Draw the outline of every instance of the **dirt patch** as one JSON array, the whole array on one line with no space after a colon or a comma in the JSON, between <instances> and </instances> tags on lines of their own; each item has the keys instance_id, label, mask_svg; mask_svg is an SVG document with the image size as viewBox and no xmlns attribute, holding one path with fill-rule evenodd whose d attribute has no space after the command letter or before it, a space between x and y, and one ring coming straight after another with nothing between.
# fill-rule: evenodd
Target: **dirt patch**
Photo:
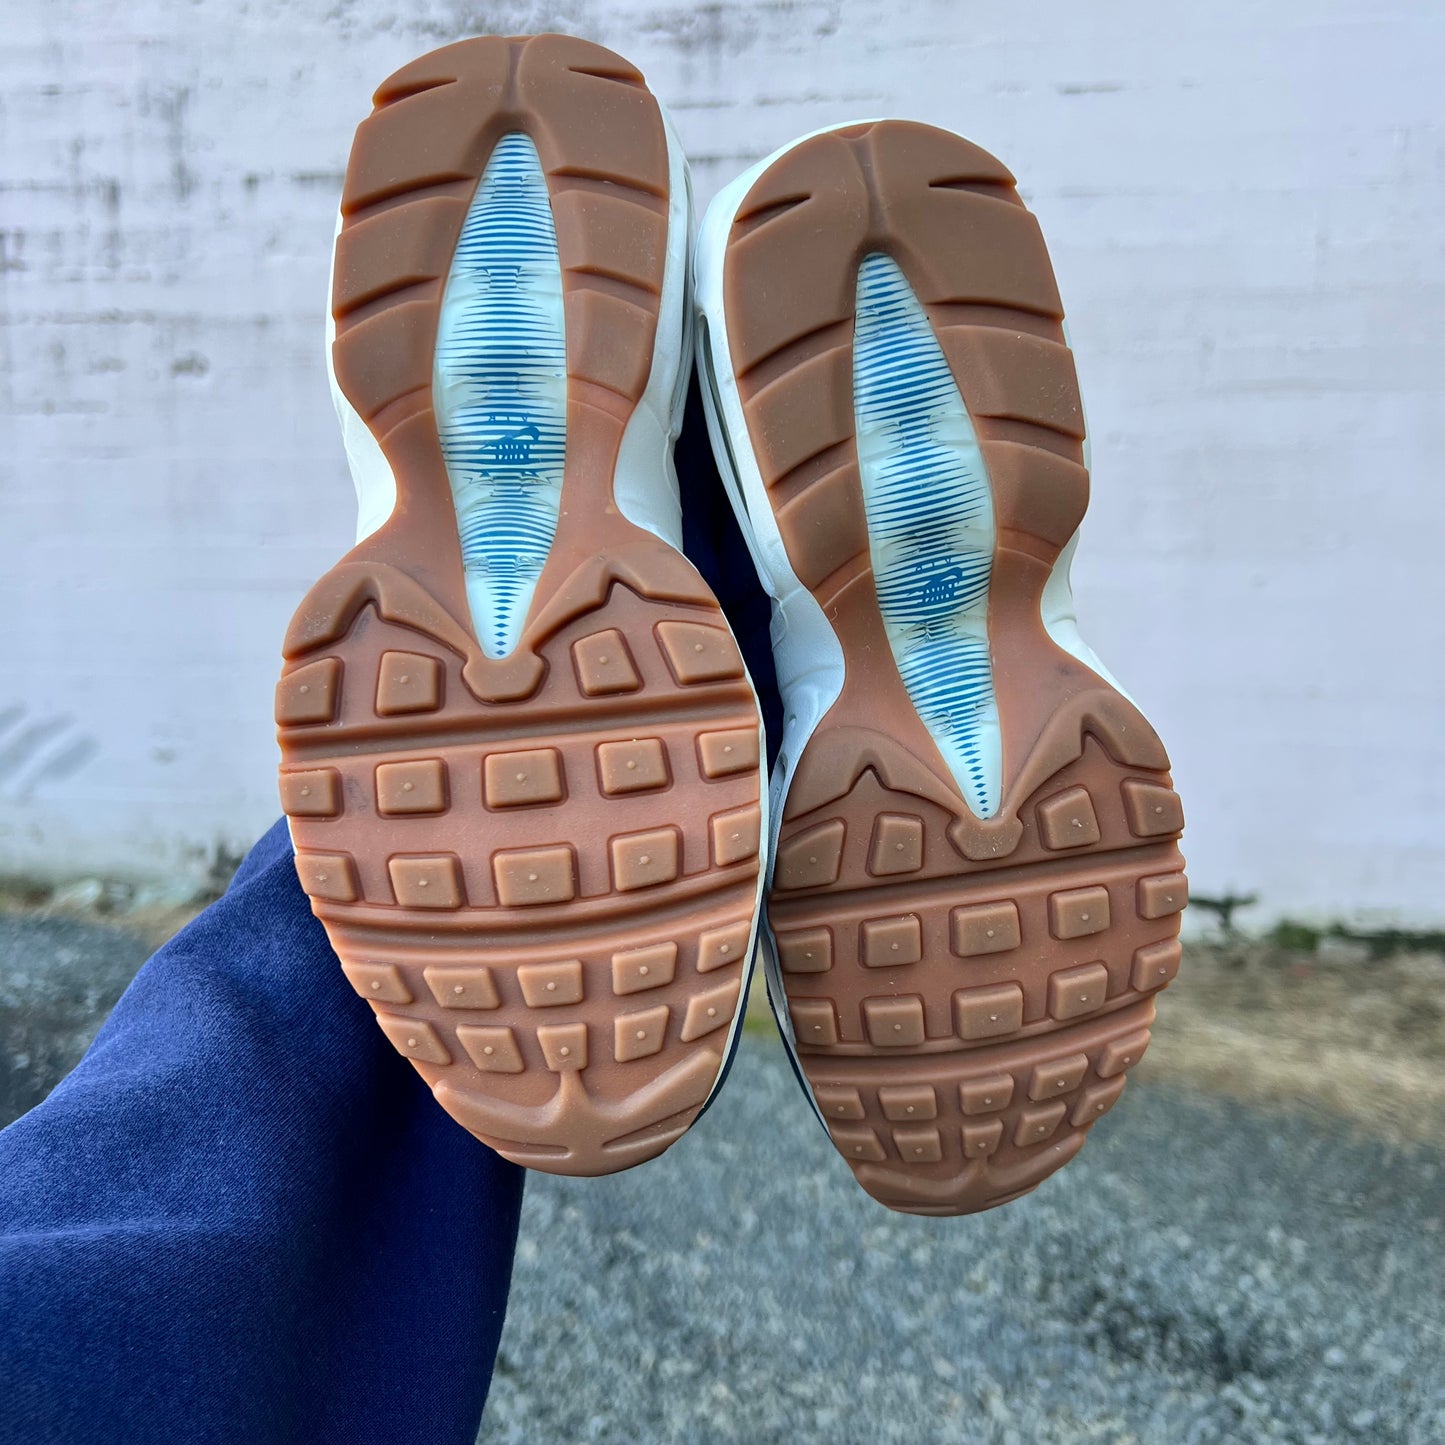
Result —
<instances>
[{"instance_id":1,"label":"dirt patch","mask_svg":"<svg viewBox=\"0 0 1445 1445\"><path fill-rule=\"evenodd\" d=\"M1277 930L1273 939L1187 943L1180 975L1161 998L1152 1047L1137 1074L1245 1102L1311 1110L1352 1122L1392 1141L1438 1142L1445 1138L1445 952L1420 947L1383 951L1378 944L1316 933L1296 939ZM117 928L156 949L197 914L218 888L185 902L134 895L119 885L89 881L59 889L0 879L0 914ZM756 974L747 1019L748 1032L770 1034L774 1031L760 969Z\"/></svg>"},{"instance_id":2,"label":"dirt patch","mask_svg":"<svg viewBox=\"0 0 1445 1445\"><path fill-rule=\"evenodd\" d=\"M1138 1073L1255 1103L1308 1107L1353 1120L1392 1139L1440 1142L1445 1133L1445 957L1433 952L1404 952L1374 959L1364 950L1325 942L1311 955L1256 942L1189 946L1179 976L1161 1000L1153 1044Z\"/></svg>"},{"instance_id":3,"label":"dirt patch","mask_svg":"<svg viewBox=\"0 0 1445 1445\"><path fill-rule=\"evenodd\" d=\"M201 887L192 898L150 897L123 884L97 879L85 879L56 887L19 878L0 878L0 917L69 922L117 930L137 938L155 951L219 896L223 888Z\"/></svg>"},{"instance_id":4,"label":"dirt patch","mask_svg":"<svg viewBox=\"0 0 1445 1445\"><path fill-rule=\"evenodd\" d=\"M1445 1130L1445 955L1421 951L1374 957L1369 949L1325 938L1315 950L1300 951L1257 940L1187 944L1180 974L1162 997L1150 1051L1136 1073L1143 1079L1157 1079L1264 1106L1304 1107L1357 1124L1394 1141L1440 1142ZM773 1029L760 970L750 1000L748 1030L765 1034Z\"/></svg>"}]
</instances>

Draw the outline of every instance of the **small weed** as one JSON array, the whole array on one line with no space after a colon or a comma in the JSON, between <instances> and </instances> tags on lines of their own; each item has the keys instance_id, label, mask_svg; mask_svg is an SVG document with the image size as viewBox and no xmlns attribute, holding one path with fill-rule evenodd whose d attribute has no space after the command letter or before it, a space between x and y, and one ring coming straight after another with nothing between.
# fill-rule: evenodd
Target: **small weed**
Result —
<instances>
[{"instance_id":1,"label":"small weed","mask_svg":"<svg viewBox=\"0 0 1445 1445\"><path fill-rule=\"evenodd\" d=\"M1276 949L1299 953L1314 953L1323 935L1319 929L1293 920L1283 919L1276 924L1266 937Z\"/></svg>"}]
</instances>

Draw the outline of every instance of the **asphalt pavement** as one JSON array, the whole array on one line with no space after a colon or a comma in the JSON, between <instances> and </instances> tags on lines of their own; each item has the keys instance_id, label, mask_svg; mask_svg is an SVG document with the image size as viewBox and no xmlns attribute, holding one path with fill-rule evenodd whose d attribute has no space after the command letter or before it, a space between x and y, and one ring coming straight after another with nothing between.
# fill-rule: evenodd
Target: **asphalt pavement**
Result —
<instances>
[{"instance_id":1,"label":"asphalt pavement","mask_svg":"<svg viewBox=\"0 0 1445 1445\"><path fill-rule=\"evenodd\" d=\"M1415 1145L1401 1151L1304 1113L1276 1113L1135 1083L1074 1161L1031 1196L979 1217L939 1220L892 1215L865 1197L814 1121L775 1040L749 1036L715 1108L661 1160L605 1181L531 1177L501 1358L480 1437L487 1445L627 1442L1025 1445L1338 1445L1438 1445L1445 1440L1445 1155Z\"/></svg>"},{"instance_id":2,"label":"asphalt pavement","mask_svg":"<svg viewBox=\"0 0 1445 1445\"><path fill-rule=\"evenodd\" d=\"M1440 1445L1445 1439L1445 1149L1384 1143L1318 1112L1263 1108L1136 1081L1072 1163L1031 1196L983 1216L949 1221L891 1215L864 1196L813 1120L774 1038L750 1033L715 1108L662 1159L610 1180L530 1178L508 1323L480 1438L487 1445L822 1443L826 1445L1273 1445ZM37 1101L74 1060L147 950L121 930L58 919L0 917L0 1124Z\"/></svg>"}]
</instances>

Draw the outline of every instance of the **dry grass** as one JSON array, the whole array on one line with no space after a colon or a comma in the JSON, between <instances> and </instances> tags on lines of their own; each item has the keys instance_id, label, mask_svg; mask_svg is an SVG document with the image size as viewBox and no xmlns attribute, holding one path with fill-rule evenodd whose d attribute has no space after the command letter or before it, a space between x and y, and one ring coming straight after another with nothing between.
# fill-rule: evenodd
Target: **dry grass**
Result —
<instances>
[{"instance_id":1,"label":"dry grass","mask_svg":"<svg viewBox=\"0 0 1445 1445\"><path fill-rule=\"evenodd\" d=\"M0 881L0 915L20 916L32 918L60 918L94 925L115 927L140 938L152 949L158 948L201 912L206 902L184 903L129 904L120 907L101 905L82 899L36 897L28 891Z\"/></svg>"},{"instance_id":2,"label":"dry grass","mask_svg":"<svg viewBox=\"0 0 1445 1445\"><path fill-rule=\"evenodd\" d=\"M1403 953L1374 961L1349 951L1297 954L1254 942L1228 946L1188 948L1181 974L1160 1002L1153 1043L1139 1074L1257 1103L1302 1106L1355 1121L1374 1132L1402 1141L1445 1141L1445 959L1435 953Z\"/></svg>"},{"instance_id":3,"label":"dry grass","mask_svg":"<svg viewBox=\"0 0 1445 1445\"><path fill-rule=\"evenodd\" d=\"M1189 945L1180 975L1161 998L1150 1050L1138 1075L1266 1106L1307 1107L1397 1141L1445 1142L1445 959L1434 953L1404 953L1373 961L1360 952L1326 947L1317 953L1292 952L1261 942L1242 941L1228 946ZM773 1028L759 970L749 1006L748 1027L766 1032Z\"/></svg>"},{"instance_id":4,"label":"dry grass","mask_svg":"<svg viewBox=\"0 0 1445 1445\"><path fill-rule=\"evenodd\" d=\"M1373 959L1368 950L1327 940L1313 951L1293 950L1262 941L1239 940L1229 944L1190 944L1179 976L1162 998L1152 1046L1138 1074L1257 1104L1312 1108L1399 1141L1445 1142L1445 956L1433 951L1401 952ZM202 904L141 904L103 891L68 895L14 880L0 880L0 913L63 917L123 928L156 948L199 912ZM772 1032L761 969L757 970L746 1023L750 1030Z\"/></svg>"}]
</instances>

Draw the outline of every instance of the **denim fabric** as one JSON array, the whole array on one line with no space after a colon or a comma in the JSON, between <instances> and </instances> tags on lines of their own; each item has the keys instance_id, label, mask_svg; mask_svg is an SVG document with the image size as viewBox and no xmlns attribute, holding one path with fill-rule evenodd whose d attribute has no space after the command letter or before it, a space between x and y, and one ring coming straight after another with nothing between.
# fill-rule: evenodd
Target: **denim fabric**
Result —
<instances>
[{"instance_id":1,"label":"denim fabric","mask_svg":"<svg viewBox=\"0 0 1445 1445\"><path fill-rule=\"evenodd\" d=\"M502 1326L524 1175L446 1117L349 987L296 879L285 825L278 824L252 850L226 895L145 964L81 1063L44 1103L0 1133L0 1444L331 1445L470 1445L478 1426ZM695 379L678 450L686 549L727 610L759 694L771 745L781 723L768 630L770 611L714 467Z\"/></svg>"},{"instance_id":2,"label":"denim fabric","mask_svg":"<svg viewBox=\"0 0 1445 1445\"><path fill-rule=\"evenodd\" d=\"M778 694L770 634L771 603L760 582L718 473L709 440L698 380L694 372L688 396L683 428L674 453L682 498L684 550L713 591L729 620L757 693L764 725L769 767L775 761L782 728L782 705Z\"/></svg>"},{"instance_id":3,"label":"denim fabric","mask_svg":"<svg viewBox=\"0 0 1445 1445\"><path fill-rule=\"evenodd\" d=\"M82 1062L42 1104L0 1133L0 1441L7 1445L69 1445L74 1442L260 1445L384 1442L389 1445L470 1445L478 1426L503 1320L524 1177L438 1109L418 1075L389 1045L345 980L297 882L285 827L278 823L250 853L228 893L145 964Z\"/></svg>"}]
</instances>

